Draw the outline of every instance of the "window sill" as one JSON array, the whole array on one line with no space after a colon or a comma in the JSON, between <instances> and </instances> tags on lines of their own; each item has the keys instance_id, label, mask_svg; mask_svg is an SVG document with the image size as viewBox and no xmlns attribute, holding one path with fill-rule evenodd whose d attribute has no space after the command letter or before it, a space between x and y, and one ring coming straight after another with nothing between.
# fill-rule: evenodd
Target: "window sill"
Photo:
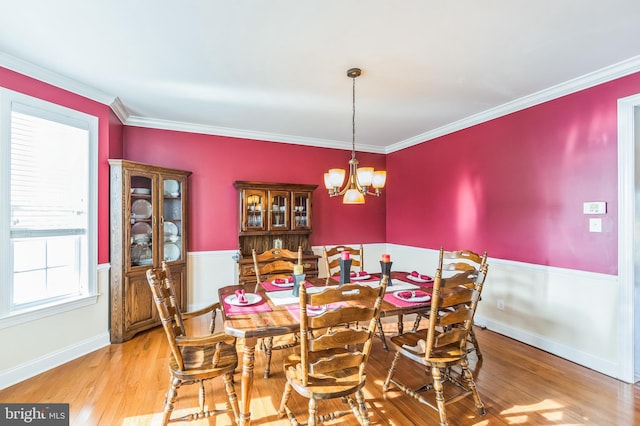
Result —
<instances>
[{"instance_id":1,"label":"window sill","mask_svg":"<svg viewBox=\"0 0 640 426\"><path fill-rule=\"evenodd\" d=\"M99 294L92 294L50 304L33 308L27 310L17 311L0 318L0 329L12 327L20 324L37 320L47 317L75 310L87 306L96 304Z\"/></svg>"}]
</instances>

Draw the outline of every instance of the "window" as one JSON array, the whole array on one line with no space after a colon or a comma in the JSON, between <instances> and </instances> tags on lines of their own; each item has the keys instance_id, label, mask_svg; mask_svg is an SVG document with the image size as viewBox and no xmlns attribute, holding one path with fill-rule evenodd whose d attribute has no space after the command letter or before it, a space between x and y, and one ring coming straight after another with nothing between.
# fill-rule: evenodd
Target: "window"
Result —
<instances>
[{"instance_id":1,"label":"window","mask_svg":"<svg viewBox=\"0 0 640 426\"><path fill-rule=\"evenodd\" d=\"M95 296L96 292L97 242L96 232L97 168L97 118L72 110L0 88L0 119L1 139L0 159L2 166L0 201L3 207L0 216L0 269L3 275L0 284L0 314L1 324L8 323L3 319L21 317L26 320L73 308L79 302Z\"/></svg>"}]
</instances>

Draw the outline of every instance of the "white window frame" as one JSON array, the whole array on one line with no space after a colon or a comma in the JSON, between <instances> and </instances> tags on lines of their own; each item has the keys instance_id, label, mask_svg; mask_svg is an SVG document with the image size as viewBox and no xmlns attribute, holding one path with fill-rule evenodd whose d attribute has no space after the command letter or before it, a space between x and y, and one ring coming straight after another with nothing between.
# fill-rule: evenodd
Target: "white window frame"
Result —
<instances>
[{"instance_id":1,"label":"white window frame","mask_svg":"<svg viewBox=\"0 0 640 426\"><path fill-rule=\"evenodd\" d=\"M97 303L97 245L98 155L98 118L94 116L0 87L0 329L73 310ZM11 112L15 105L23 112L30 110L38 112L34 115L82 128L88 131L89 137L89 190L87 242L88 243L87 264L82 266L88 270L87 291L82 295L63 298L52 302L17 311L11 311L11 301L13 266L10 245L10 162L11 140Z\"/></svg>"}]
</instances>

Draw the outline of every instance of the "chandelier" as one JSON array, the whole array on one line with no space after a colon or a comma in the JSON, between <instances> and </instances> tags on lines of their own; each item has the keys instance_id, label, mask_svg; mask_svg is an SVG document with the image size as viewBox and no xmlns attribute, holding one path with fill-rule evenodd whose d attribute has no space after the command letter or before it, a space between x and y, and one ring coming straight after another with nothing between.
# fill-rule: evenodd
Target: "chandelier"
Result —
<instances>
[{"instance_id":1,"label":"chandelier","mask_svg":"<svg viewBox=\"0 0 640 426\"><path fill-rule=\"evenodd\" d=\"M361 75L361 69L357 68L352 68L347 71L347 76L353 79L352 102L352 154L349 163L349 175L346 185L342 188L346 172L345 169L333 168L324 174L324 182L329 194L331 197L343 195L343 204L365 204L365 194L379 196L386 181L386 171L377 171L372 167L358 167L358 163L355 152L355 78ZM368 189L373 188L373 193Z\"/></svg>"}]
</instances>

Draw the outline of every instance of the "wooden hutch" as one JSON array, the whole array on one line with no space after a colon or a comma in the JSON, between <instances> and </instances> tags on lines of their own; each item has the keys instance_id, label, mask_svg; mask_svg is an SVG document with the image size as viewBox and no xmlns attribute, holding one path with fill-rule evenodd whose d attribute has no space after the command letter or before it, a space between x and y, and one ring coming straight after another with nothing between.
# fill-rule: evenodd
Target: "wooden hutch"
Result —
<instances>
[{"instance_id":1,"label":"wooden hutch","mask_svg":"<svg viewBox=\"0 0 640 426\"><path fill-rule=\"evenodd\" d=\"M109 160L110 169L110 338L112 343L119 343L129 340L137 333L161 324L146 277L147 269L160 266L162 261L166 261L169 266L179 304L182 310L186 308L188 225L187 199L188 191L188 177L192 172L155 166L126 160Z\"/></svg>"},{"instance_id":2,"label":"wooden hutch","mask_svg":"<svg viewBox=\"0 0 640 426\"><path fill-rule=\"evenodd\" d=\"M234 185L239 193L239 221L240 227L238 236L239 252L239 283L243 285L247 283L255 283L255 274L252 256L252 248L260 253L278 246L295 251L302 245L304 273L309 277L318 277L318 256L313 253L309 240L312 229L312 194L318 185L240 181L236 181Z\"/></svg>"}]
</instances>

